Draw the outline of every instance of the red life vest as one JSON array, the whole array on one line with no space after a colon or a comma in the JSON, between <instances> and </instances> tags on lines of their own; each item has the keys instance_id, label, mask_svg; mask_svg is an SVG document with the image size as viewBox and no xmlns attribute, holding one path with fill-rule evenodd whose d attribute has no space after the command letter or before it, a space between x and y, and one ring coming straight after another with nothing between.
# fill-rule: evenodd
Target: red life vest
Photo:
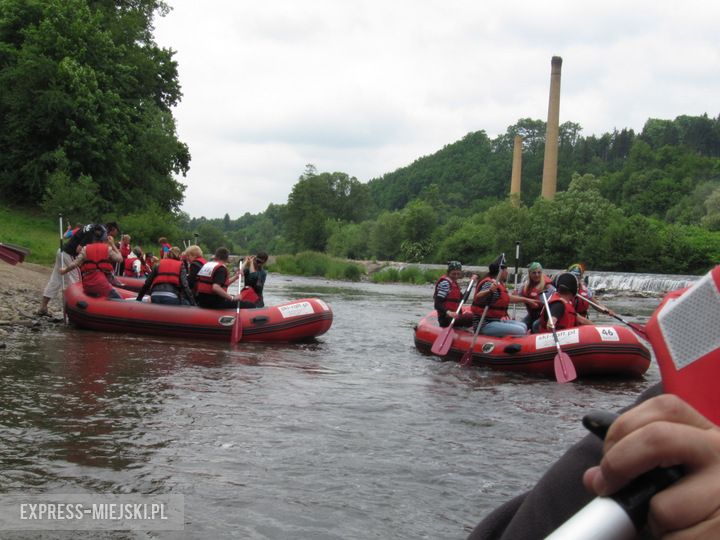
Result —
<instances>
[{"instance_id":1,"label":"red life vest","mask_svg":"<svg viewBox=\"0 0 720 540\"><path fill-rule=\"evenodd\" d=\"M123 275L129 277L137 277L133 267L134 262L139 261L141 265L141 275L142 273L142 260L137 257L131 257L133 258L127 257L124 262L124 271Z\"/></svg>"},{"instance_id":2,"label":"red life vest","mask_svg":"<svg viewBox=\"0 0 720 540\"><path fill-rule=\"evenodd\" d=\"M562 317L558 319L555 325L555 330L569 329L577 326L577 314L574 307L573 302L565 299L556 291L548 300L548 306L551 306L555 302L563 302L565 309ZM540 319L541 320L540 327L542 330L547 331L549 326L547 324L549 315L545 309L543 309Z\"/></svg>"},{"instance_id":3,"label":"red life vest","mask_svg":"<svg viewBox=\"0 0 720 540\"><path fill-rule=\"evenodd\" d=\"M85 258L80 267L81 273L84 278L96 272L102 272L106 274L112 274L114 267L109 258L109 246L102 242L85 245Z\"/></svg>"},{"instance_id":4,"label":"red life vest","mask_svg":"<svg viewBox=\"0 0 720 540\"><path fill-rule=\"evenodd\" d=\"M163 283L167 283L179 288L180 286L180 274L182 266L182 262L175 259L165 258L160 261L157 267L157 271L155 279L153 281L153 286Z\"/></svg>"},{"instance_id":5,"label":"red life vest","mask_svg":"<svg viewBox=\"0 0 720 540\"><path fill-rule=\"evenodd\" d=\"M520 295L524 297L539 301L541 305L540 294L552 284L552 280L547 276L543 275L543 285L542 289L538 289L537 286L532 286L528 282L521 292ZM535 315L535 319L540 313L543 307L537 307L537 308L526 305L527 312Z\"/></svg>"},{"instance_id":6,"label":"red life vest","mask_svg":"<svg viewBox=\"0 0 720 540\"><path fill-rule=\"evenodd\" d=\"M201 268L196 275L195 288L195 294L215 294L213 290L213 278L218 268L226 266L224 264L214 261L203 264L205 265Z\"/></svg>"},{"instance_id":7,"label":"red life vest","mask_svg":"<svg viewBox=\"0 0 720 540\"><path fill-rule=\"evenodd\" d=\"M477 298L477 294L482 291L482 286L486 283L494 281L492 277L486 277L479 282L477 286L475 298L472 303L471 310L476 316L482 316L485 306L489 305L486 317L488 319L502 319L508 317L507 308L510 302L509 295L505 286L503 283L498 282L498 288L496 292L499 292L499 297L490 305L489 300L494 294L490 294L486 297L481 299Z\"/></svg>"},{"instance_id":8,"label":"red life vest","mask_svg":"<svg viewBox=\"0 0 720 540\"><path fill-rule=\"evenodd\" d=\"M450 282L450 290L444 301L444 306L446 311L457 311L463 296L463 294L458 284L447 276L443 274L436 282L433 298L437 298L437 292L439 283L444 280Z\"/></svg>"},{"instance_id":9,"label":"red life vest","mask_svg":"<svg viewBox=\"0 0 720 540\"><path fill-rule=\"evenodd\" d=\"M240 297L242 301L250 302L256 304L260 301L260 298L252 287L246 286L241 290Z\"/></svg>"},{"instance_id":10,"label":"red life vest","mask_svg":"<svg viewBox=\"0 0 720 540\"><path fill-rule=\"evenodd\" d=\"M574 308L576 313L586 318L589 308L589 303L580 297L591 298L591 293L585 286L581 285L575 298L574 303Z\"/></svg>"}]
</instances>

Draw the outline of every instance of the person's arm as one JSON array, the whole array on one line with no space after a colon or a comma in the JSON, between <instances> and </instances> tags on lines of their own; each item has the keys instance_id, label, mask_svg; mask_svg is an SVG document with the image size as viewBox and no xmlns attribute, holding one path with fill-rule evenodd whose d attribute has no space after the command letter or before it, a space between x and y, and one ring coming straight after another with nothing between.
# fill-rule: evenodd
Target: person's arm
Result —
<instances>
[{"instance_id":1,"label":"person's arm","mask_svg":"<svg viewBox=\"0 0 720 540\"><path fill-rule=\"evenodd\" d=\"M511 303L523 303L533 308L540 307L540 302L525 296L513 294L508 294Z\"/></svg>"},{"instance_id":2,"label":"person's arm","mask_svg":"<svg viewBox=\"0 0 720 540\"><path fill-rule=\"evenodd\" d=\"M152 271L147 277L143 285L136 298L137 301L142 301L143 297L151 288L154 280L157 275L157 266Z\"/></svg>"},{"instance_id":3,"label":"person's arm","mask_svg":"<svg viewBox=\"0 0 720 540\"><path fill-rule=\"evenodd\" d=\"M194 296L189 286L187 271L184 267L181 267L180 272L180 280L181 286L185 296L191 305L195 305L195 301Z\"/></svg>"},{"instance_id":4,"label":"person's arm","mask_svg":"<svg viewBox=\"0 0 720 540\"><path fill-rule=\"evenodd\" d=\"M64 275L76 268L79 268L84 261L86 257L86 253L84 247L80 251L78 255L73 261L73 262L66 266L60 270L60 274Z\"/></svg>"},{"instance_id":5,"label":"person's arm","mask_svg":"<svg viewBox=\"0 0 720 540\"><path fill-rule=\"evenodd\" d=\"M474 301L485 300L490 296L497 290L498 286L497 281L493 280L494 281L489 281L483 284L480 289L477 290L474 297Z\"/></svg>"},{"instance_id":6,"label":"person's arm","mask_svg":"<svg viewBox=\"0 0 720 540\"><path fill-rule=\"evenodd\" d=\"M602 455L602 442L597 436L589 434L571 448L557 461L547 471L531 490L514 498L496 509L483 519L469 536L469 540L535 540L546 537L588 503L595 496L584 488L582 480L585 471L600 462ZM646 400L662 392L661 384L657 384L642 394L638 401Z\"/></svg>"},{"instance_id":7,"label":"person's arm","mask_svg":"<svg viewBox=\"0 0 720 540\"><path fill-rule=\"evenodd\" d=\"M681 465L685 472L684 477L651 499L648 524L654 537L662 538L671 533L674 540L697 538L720 538L720 428L707 419L680 398L668 394L651 399L620 416L611 426L605 439L604 454L599 466L592 467L584 473L583 481L588 490L598 495L610 495L624 486L635 477L654 468Z\"/></svg>"},{"instance_id":8,"label":"person's arm","mask_svg":"<svg viewBox=\"0 0 720 540\"><path fill-rule=\"evenodd\" d=\"M222 266L216 270L213 276L213 282L212 287L213 293L227 300L231 300L232 301L238 298L228 293L226 289L227 277L228 273L226 267Z\"/></svg>"}]
</instances>

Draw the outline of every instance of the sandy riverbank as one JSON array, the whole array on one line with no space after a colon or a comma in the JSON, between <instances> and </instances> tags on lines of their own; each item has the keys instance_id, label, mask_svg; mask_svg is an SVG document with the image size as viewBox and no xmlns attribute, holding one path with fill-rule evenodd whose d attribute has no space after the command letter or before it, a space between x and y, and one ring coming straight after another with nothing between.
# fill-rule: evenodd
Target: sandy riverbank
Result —
<instances>
[{"instance_id":1,"label":"sandy riverbank","mask_svg":"<svg viewBox=\"0 0 720 540\"><path fill-rule=\"evenodd\" d=\"M37 316L36 312L39 306L42 293L51 273L51 268L31 263L21 263L14 266L0 261L0 342L12 331L30 328L40 329L45 324L54 324L57 320ZM61 307L59 297L51 302L51 311L57 318L61 317Z\"/></svg>"}]
</instances>

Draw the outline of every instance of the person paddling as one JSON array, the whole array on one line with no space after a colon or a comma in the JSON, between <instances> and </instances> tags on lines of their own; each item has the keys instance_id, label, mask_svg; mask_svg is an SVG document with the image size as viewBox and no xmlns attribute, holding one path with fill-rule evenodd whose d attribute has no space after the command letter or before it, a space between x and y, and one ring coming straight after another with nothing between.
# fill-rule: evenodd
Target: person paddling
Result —
<instances>
[{"instance_id":1,"label":"person paddling","mask_svg":"<svg viewBox=\"0 0 720 540\"><path fill-rule=\"evenodd\" d=\"M544 332L549 331L548 319L551 318L553 326L557 330L567 329L582 325L591 325L593 322L575 312L574 302L578 289L578 283L573 273L565 272L556 276L553 280L555 291L548 299L550 313L548 314L545 309L541 309L541 315L539 321L539 331Z\"/></svg>"},{"instance_id":2,"label":"person paddling","mask_svg":"<svg viewBox=\"0 0 720 540\"><path fill-rule=\"evenodd\" d=\"M458 310L463 294L457 281L463 277L462 265L459 261L453 260L448 263L447 272L436 281L433 294L434 306L437 314L439 326L445 328L449 326L451 321L455 319L454 327L467 327L472 325L473 319L472 313L462 314Z\"/></svg>"},{"instance_id":3,"label":"person paddling","mask_svg":"<svg viewBox=\"0 0 720 540\"><path fill-rule=\"evenodd\" d=\"M538 262L532 262L528 267L528 276L526 281L522 284L519 292L520 296L528 298L540 302L540 305L526 305L527 314L522 320L529 329L537 329L533 325L540 317L542 309L542 303L539 295L545 292L548 297L554 292L555 288L552 283L551 278L544 273L542 265Z\"/></svg>"},{"instance_id":4,"label":"person paddling","mask_svg":"<svg viewBox=\"0 0 720 540\"><path fill-rule=\"evenodd\" d=\"M525 335L528 327L521 321L516 321L509 318L507 308L511 302L521 302L527 305L539 307L539 301L512 294L509 294L504 284L508 276L507 266L504 254L490 264L487 275L478 284L471 308L474 317L473 324L476 328L482 319L486 306L488 306L480 333L487 335L500 337L511 335Z\"/></svg>"},{"instance_id":5,"label":"person paddling","mask_svg":"<svg viewBox=\"0 0 720 540\"><path fill-rule=\"evenodd\" d=\"M234 309L238 307L243 308L254 308L255 304L248 302L242 302L240 294L232 295L226 290L229 285L239 278L239 274L228 280L227 263L229 259L229 251L224 247L219 247L215 253L214 260L205 264L198 272L196 276L195 289L197 304L201 307L211 309Z\"/></svg>"}]
</instances>

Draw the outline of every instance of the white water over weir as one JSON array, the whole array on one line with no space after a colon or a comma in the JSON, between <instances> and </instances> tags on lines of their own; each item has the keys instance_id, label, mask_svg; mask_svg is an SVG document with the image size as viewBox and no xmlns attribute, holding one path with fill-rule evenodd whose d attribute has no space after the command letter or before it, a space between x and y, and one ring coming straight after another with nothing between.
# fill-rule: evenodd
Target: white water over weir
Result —
<instances>
[{"instance_id":1,"label":"white water over weir","mask_svg":"<svg viewBox=\"0 0 720 540\"><path fill-rule=\"evenodd\" d=\"M594 291L600 293L612 293L616 292L640 294L644 295L661 296L668 292L692 285L701 276L619 272L607 272L587 270L588 286ZM473 266L465 265L463 269L467 277L476 272L481 278L488 271L487 266ZM445 265L421 264L415 265L394 263L398 269L409 266L417 266L423 268L433 268L444 269ZM527 268L520 268L518 275L518 285L526 276ZM514 268L511 264L509 270L508 284L514 284ZM562 270L558 269L545 269L546 274L552 277Z\"/></svg>"}]
</instances>

